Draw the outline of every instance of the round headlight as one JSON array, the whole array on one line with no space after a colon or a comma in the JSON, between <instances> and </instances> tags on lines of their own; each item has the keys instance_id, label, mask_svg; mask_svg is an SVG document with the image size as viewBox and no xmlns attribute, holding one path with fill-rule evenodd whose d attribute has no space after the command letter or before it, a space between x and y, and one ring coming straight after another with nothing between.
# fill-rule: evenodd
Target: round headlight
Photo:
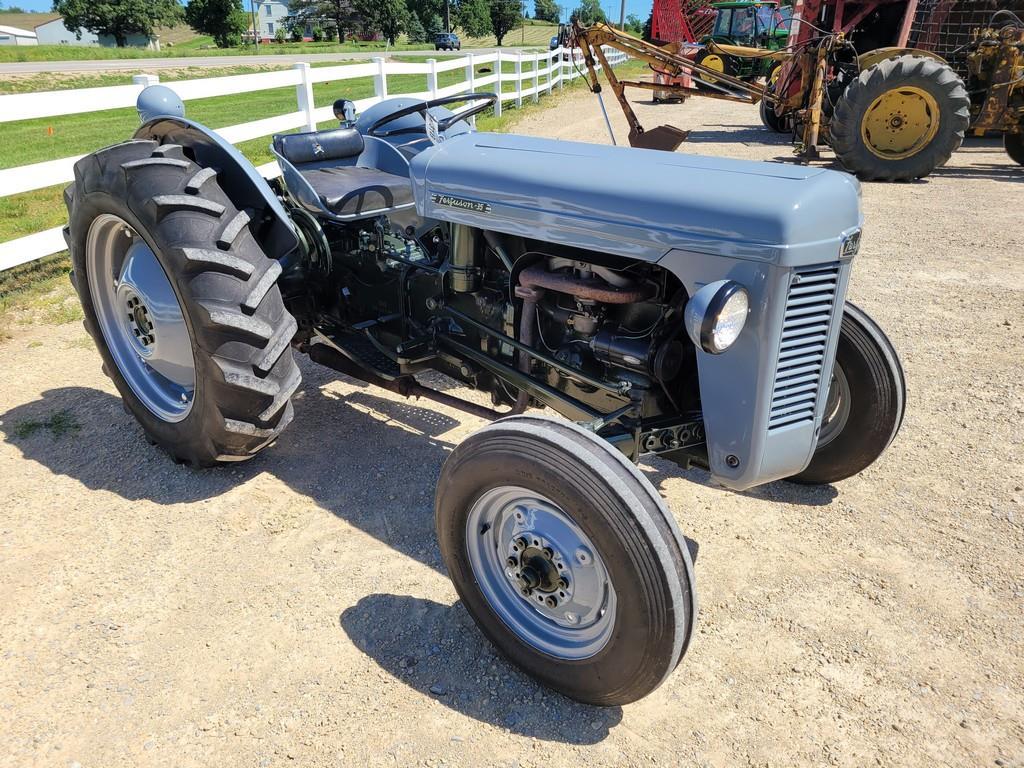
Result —
<instances>
[{"instance_id":1,"label":"round headlight","mask_svg":"<svg viewBox=\"0 0 1024 768\"><path fill-rule=\"evenodd\" d=\"M684 309L684 322L687 332L694 344L710 354L719 354L725 351L736 341L743 329L749 310L749 297L745 288L735 281L723 280L705 285L692 296Z\"/></svg>"}]
</instances>

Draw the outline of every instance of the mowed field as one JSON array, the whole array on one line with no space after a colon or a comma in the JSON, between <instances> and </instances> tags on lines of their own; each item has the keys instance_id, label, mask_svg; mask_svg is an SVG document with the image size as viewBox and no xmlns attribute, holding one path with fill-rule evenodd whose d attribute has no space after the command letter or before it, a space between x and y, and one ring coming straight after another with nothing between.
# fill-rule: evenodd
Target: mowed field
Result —
<instances>
[{"instance_id":1,"label":"mowed field","mask_svg":"<svg viewBox=\"0 0 1024 768\"><path fill-rule=\"evenodd\" d=\"M1019 217L1024 174L994 142L974 140L931 178L908 185L864 184L865 233L849 296L879 321L901 354L909 387L906 419L896 442L874 467L836 486L801 487L781 482L740 494L714 487L706 474L652 459L641 465L698 549L695 566L702 613L688 654L663 687L636 705L605 710L581 706L542 688L499 657L471 622L443 571L433 532L433 483L448 452L483 422L456 411L401 399L301 361L304 380L295 400L295 421L271 449L245 464L200 473L180 466L147 444L119 401L79 323L68 287L54 287L12 314L0 355L0 766L645 766L1024 766L1024 396L1020 380L1024 346L1024 228ZM753 108L695 99L684 105L633 104L647 127L666 122L694 131L679 151L789 163L787 140L762 130ZM514 124L515 131L571 140L608 141L595 98L577 89ZM622 140L626 124L609 103L613 125ZM643 184L643 179L607 179L609 185ZM734 205L742 210L745 190L737 184ZM701 188L696 173L678 183Z\"/></svg>"}]
</instances>

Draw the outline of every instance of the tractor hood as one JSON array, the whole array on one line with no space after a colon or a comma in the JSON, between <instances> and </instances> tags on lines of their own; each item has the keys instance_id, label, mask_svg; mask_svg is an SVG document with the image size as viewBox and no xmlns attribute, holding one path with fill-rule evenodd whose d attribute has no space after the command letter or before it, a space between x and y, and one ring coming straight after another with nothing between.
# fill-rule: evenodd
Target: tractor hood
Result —
<instances>
[{"instance_id":1,"label":"tractor hood","mask_svg":"<svg viewBox=\"0 0 1024 768\"><path fill-rule=\"evenodd\" d=\"M837 259L844 238L861 225L858 182L848 174L779 163L764 163L510 135L474 132L452 137L419 153L412 161L410 170L418 211L422 216L654 262L674 248L790 266Z\"/></svg>"}]
</instances>

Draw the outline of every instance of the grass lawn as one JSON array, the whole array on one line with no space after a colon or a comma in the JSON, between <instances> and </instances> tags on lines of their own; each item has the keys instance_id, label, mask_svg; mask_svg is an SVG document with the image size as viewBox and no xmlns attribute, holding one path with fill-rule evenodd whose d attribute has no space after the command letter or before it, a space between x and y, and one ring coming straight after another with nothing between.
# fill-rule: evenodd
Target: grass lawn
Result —
<instances>
[{"instance_id":1,"label":"grass lawn","mask_svg":"<svg viewBox=\"0 0 1024 768\"><path fill-rule=\"evenodd\" d=\"M2 126L4 140L0 144L0 167L9 167L88 152L130 136L139 123L134 111L123 109L68 117L52 138L45 134L46 120L23 121ZM67 322L81 317L66 276L70 266L65 252L0 273L0 340L12 322ZM67 221L62 196L64 184L27 193L0 198L0 242L58 226ZM187 114L216 128L295 110L294 87L243 95L198 100L187 103ZM479 131L505 132L511 129L520 118L552 105L562 98L556 86L551 97L544 95L536 105L528 98L520 110L507 101L500 119L488 112L476 118ZM316 84L314 91L316 105L325 106L342 96L356 100L374 94L371 79ZM269 136L237 145L255 165L270 161ZM388 79L393 92L426 89L426 76L406 75ZM439 74L439 87L463 80L463 69ZM639 75L645 68L640 62L629 62L616 69L620 74ZM564 85L567 92L585 87L581 78ZM508 73L514 72L514 63L506 62L503 70ZM334 120L321 124L321 129L334 126ZM239 100L244 100L245 114L239 112ZM89 77L124 77L116 75L93 75ZM219 70L202 70L211 75Z\"/></svg>"}]
</instances>

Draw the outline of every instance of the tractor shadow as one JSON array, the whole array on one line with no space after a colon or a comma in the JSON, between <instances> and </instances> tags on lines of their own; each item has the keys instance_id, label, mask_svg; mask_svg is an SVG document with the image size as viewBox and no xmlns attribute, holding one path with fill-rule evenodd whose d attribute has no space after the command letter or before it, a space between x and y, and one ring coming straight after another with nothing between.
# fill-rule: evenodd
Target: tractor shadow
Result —
<instances>
[{"instance_id":1,"label":"tractor shadow","mask_svg":"<svg viewBox=\"0 0 1024 768\"><path fill-rule=\"evenodd\" d=\"M459 603L451 606L412 596L380 593L367 595L340 614L339 624L354 645L393 677L425 696L430 696L452 710L519 735L563 743L583 745L601 742L622 718L621 707L601 708L581 704L545 688L500 656Z\"/></svg>"}]
</instances>

